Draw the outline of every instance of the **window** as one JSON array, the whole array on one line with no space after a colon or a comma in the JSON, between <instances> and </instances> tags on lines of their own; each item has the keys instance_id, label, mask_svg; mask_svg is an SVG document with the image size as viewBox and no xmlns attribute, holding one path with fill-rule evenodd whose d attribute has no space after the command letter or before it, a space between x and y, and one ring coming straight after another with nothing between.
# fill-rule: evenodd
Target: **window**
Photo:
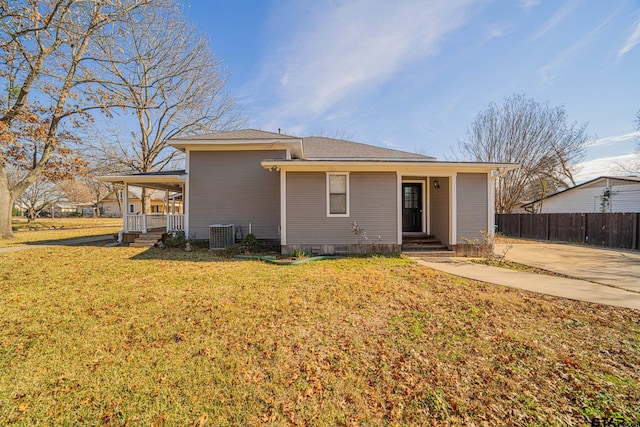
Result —
<instances>
[{"instance_id":1,"label":"window","mask_svg":"<svg viewBox=\"0 0 640 427\"><path fill-rule=\"evenodd\" d=\"M129 207L129 211L130 213L134 213L135 206L133 205L135 204L130 204Z\"/></svg>"},{"instance_id":2,"label":"window","mask_svg":"<svg viewBox=\"0 0 640 427\"><path fill-rule=\"evenodd\" d=\"M334 216L349 217L349 177L348 173L327 173L327 216Z\"/></svg>"}]
</instances>

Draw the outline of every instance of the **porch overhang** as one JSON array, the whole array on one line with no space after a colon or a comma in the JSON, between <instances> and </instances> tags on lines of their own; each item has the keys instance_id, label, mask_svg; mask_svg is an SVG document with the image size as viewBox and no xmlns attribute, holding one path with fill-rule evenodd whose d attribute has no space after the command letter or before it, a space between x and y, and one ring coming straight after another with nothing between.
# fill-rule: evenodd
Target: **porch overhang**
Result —
<instances>
[{"instance_id":1,"label":"porch overhang","mask_svg":"<svg viewBox=\"0 0 640 427\"><path fill-rule=\"evenodd\" d=\"M123 184L160 190L165 190L173 192L182 192L186 181L187 175L184 171L173 171L167 172L140 174L133 174L111 175L98 177L98 181Z\"/></svg>"},{"instance_id":2,"label":"porch overhang","mask_svg":"<svg viewBox=\"0 0 640 427\"><path fill-rule=\"evenodd\" d=\"M295 160L276 160L262 160L261 165L268 170L279 170L295 172L340 171L387 172L398 172L406 175L427 173L431 175L441 174L446 176L454 171L471 173L475 172L490 173L494 171L499 174L516 169L520 166L515 163L473 162L453 162L418 159L369 159L363 160L347 159Z\"/></svg>"}]
</instances>

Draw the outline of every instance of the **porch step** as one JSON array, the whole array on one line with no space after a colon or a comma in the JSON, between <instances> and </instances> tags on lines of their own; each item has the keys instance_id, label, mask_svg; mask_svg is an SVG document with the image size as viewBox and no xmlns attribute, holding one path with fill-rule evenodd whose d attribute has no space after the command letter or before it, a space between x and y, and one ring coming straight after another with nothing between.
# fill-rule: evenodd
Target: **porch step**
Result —
<instances>
[{"instance_id":1,"label":"porch step","mask_svg":"<svg viewBox=\"0 0 640 427\"><path fill-rule=\"evenodd\" d=\"M448 250L447 246L442 244L442 242L432 235L424 234L417 234L415 235L403 235L403 243L401 247L402 252L412 256L453 256L453 251Z\"/></svg>"},{"instance_id":2,"label":"porch step","mask_svg":"<svg viewBox=\"0 0 640 427\"><path fill-rule=\"evenodd\" d=\"M435 242L429 243L410 243L402 245L402 251L425 251L444 250L448 250L447 246L444 245L439 241Z\"/></svg>"},{"instance_id":3,"label":"porch step","mask_svg":"<svg viewBox=\"0 0 640 427\"><path fill-rule=\"evenodd\" d=\"M431 251L403 251L404 254L410 257L427 258L438 258L453 257L455 253L450 250L433 250Z\"/></svg>"},{"instance_id":4,"label":"porch step","mask_svg":"<svg viewBox=\"0 0 640 427\"><path fill-rule=\"evenodd\" d=\"M416 235L403 235L403 244L422 243L441 243L435 236L426 234L418 234Z\"/></svg>"},{"instance_id":5,"label":"porch step","mask_svg":"<svg viewBox=\"0 0 640 427\"><path fill-rule=\"evenodd\" d=\"M153 232L144 233L135 239L136 240L128 245L131 247L151 247L155 246L158 242L162 240L166 237L166 233L162 232L153 231Z\"/></svg>"}]
</instances>

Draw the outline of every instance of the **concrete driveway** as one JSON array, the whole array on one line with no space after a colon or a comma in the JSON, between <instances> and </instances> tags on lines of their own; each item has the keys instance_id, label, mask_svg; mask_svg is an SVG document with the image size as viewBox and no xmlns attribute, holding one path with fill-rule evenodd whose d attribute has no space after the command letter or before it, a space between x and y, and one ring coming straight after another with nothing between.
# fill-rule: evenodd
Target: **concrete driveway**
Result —
<instances>
[{"instance_id":1,"label":"concrete driveway","mask_svg":"<svg viewBox=\"0 0 640 427\"><path fill-rule=\"evenodd\" d=\"M640 253L631 251L613 250L566 244L528 242L526 243L515 243L506 253L506 258L512 261L560 273L572 277L606 285L613 286L633 292L640 293ZM504 253L507 245L497 243L495 251L498 255Z\"/></svg>"}]
</instances>

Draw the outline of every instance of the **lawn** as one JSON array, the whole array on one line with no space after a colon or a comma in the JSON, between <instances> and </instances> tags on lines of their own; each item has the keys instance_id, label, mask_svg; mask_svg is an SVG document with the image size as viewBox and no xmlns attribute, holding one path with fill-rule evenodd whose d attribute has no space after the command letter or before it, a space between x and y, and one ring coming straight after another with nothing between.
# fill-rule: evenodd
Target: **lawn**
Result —
<instances>
[{"instance_id":1,"label":"lawn","mask_svg":"<svg viewBox=\"0 0 640 427\"><path fill-rule=\"evenodd\" d=\"M115 247L50 247L0 254L0 425L115 425L498 425L587 425L595 417L619 417L630 422L640 422L640 312L577 302L454 278L417 265L404 258L351 258L280 267L256 261L219 260L210 252Z\"/></svg>"},{"instance_id":2,"label":"lawn","mask_svg":"<svg viewBox=\"0 0 640 427\"><path fill-rule=\"evenodd\" d=\"M29 244L34 244L57 241L67 239L117 233L122 227L122 219L118 218L71 218L49 219L39 219L29 224L25 219L15 218L12 222L15 238L11 239L0 239L0 248Z\"/></svg>"}]
</instances>

